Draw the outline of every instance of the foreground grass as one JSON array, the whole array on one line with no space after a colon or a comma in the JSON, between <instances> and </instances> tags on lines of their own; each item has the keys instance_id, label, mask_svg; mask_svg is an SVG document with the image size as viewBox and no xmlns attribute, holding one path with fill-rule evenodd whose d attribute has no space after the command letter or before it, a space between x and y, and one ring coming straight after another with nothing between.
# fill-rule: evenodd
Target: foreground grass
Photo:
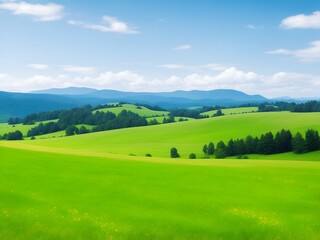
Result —
<instances>
[{"instance_id":1,"label":"foreground grass","mask_svg":"<svg viewBox=\"0 0 320 240\"><path fill-rule=\"evenodd\" d=\"M204 161L160 159L122 157L123 160L65 154L57 154L20 150L0 147L0 239L180 239L320 239L320 206L319 197L320 163L315 162L224 160Z\"/></svg>"}]
</instances>

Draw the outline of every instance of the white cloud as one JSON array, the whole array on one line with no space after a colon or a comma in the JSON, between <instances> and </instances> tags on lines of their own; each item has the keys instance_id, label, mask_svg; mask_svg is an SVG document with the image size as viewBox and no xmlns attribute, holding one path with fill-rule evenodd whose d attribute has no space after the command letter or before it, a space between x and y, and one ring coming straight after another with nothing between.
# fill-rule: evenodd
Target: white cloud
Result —
<instances>
[{"instance_id":1,"label":"white cloud","mask_svg":"<svg viewBox=\"0 0 320 240\"><path fill-rule=\"evenodd\" d=\"M0 9L9 10L12 14L17 15L28 15L34 17L35 20L40 21L52 21L61 19L63 16L63 12L64 6L53 3L41 4L35 4L24 2L4 2L0 3Z\"/></svg>"},{"instance_id":2,"label":"white cloud","mask_svg":"<svg viewBox=\"0 0 320 240\"><path fill-rule=\"evenodd\" d=\"M310 62L320 60L320 40L316 41L314 41L310 43L310 47L303 49L294 50L280 49L269 51L268 51L265 53L271 54L275 54L290 55L295 57L303 61Z\"/></svg>"},{"instance_id":3,"label":"white cloud","mask_svg":"<svg viewBox=\"0 0 320 240\"><path fill-rule=\"evenodd\" d=\"M135 34L139 33L136 29L136 28L130 26L126 23L119 20L115 17L109 16L103 16L102 19L102 24L89 24L81 21L77 21L73 20L68 21L68 24L76 26L80 26L86 28L96 30L103 32L123 33L124 34Z\"/></svg>"},{"instance_id":4,"label":"white cloud","mask_svg":"<svg viewBox=\"0 0 320 240\"><path fill-rule=\"evenodd\" d=\"M184 44L173 48L173 50L179 50L177 51L182 50L188 50L192 48L193 47L189 44Z\"/></svg>"},{"instance_id":5,"label":"white cloud","mask_svg":"<svg viewBox=\"0 0 320 240\"><path fill-rule=\"evenodd\" d=\"M278 54L289 55L293 52L292 51L285 49L277 49L275 50L268 51L265 53L270 54Z\"/></svg>"},{"instance_id":6,"label":"white cloud","mask_svg":"<svg viewBox=\"0 0 320 240\"><path fill-rule=\"evenodd\" d=\"M29 64L26 66L37 70L44 70L50 67L48 66L50 65L42 64Z\"/></svg>"},{"instance_id":7,"label":"white cloud","mask_svg":"<svg viewBox=\"0 0 320 240\"><path fill-rule=\"evenodd\" d=\"M284 19L282 21L280 25L281 27L289 29L298 28L306 29L310 28L315 29L319 29L320 27L320 11L315 11L310 15L298 14L300 15L291 16Z\"/></svg>"},{"instance_id":8,"label":"white cloud","mask_svg":"<svg viewBox=\"0 0 320 240\"><path fill-rule=\"evenodd\" d=\"M280 72L269 75L264 75L249 71L240 70L234 67L230 67L215 74L204 74L194 73L181 76L173 75L164 79L148 79L137 73L127 70L116 72L108 71L96 75L72 77L64 74L56 76L36 75L28 78L16 79L8 75L2 78L0 73L0 82L1 90L12 91L28 91L47 88L76 86L81 87L90 87L100 89L112 89L124 91L149 91L153 92L181 90L208 90L226 88L239 90L251 94L261 94L268 97L277 97L285 95L295 97L319 97L320 76L315 76L306 74L285 72Z\"/></svg>"},{"instance_id":9,"label":"white cloud","mask_svg":"<svg viewBox=\"0 0 320 240\"><path fill-rule=\"evenodd\" d=\"M63 66L62 69L67 72L69 72L85 74L91 73L95 71L95 68L94 67L80 66L75 66L69 65L71 66Z\"/></svg>"}]
</instances>

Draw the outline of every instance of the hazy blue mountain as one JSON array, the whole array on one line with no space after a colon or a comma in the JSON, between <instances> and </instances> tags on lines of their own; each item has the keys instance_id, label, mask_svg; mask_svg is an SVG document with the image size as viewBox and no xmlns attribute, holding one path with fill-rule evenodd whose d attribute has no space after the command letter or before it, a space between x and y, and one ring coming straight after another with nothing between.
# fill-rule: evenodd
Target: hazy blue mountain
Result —
<instances>
[{"instance_id":1,"label":"hazy blue mountain","mask_svg":"<svg viewBox=\"0 0 320 240\"><path fill-rule=\"evenodd\" d=\"M92 88L78 87L70 87L66 88L56 88L41 90L33 91L32 93L48 94L59 95L80 95L89 94L98 90Z\"/></svg>"},{"instance_id":2,"label":"hazy blue mountain","mask_svg":"<svg viewBox=\"0 0 320 240\"><path fill-rule=\"evenodd\" d=\"M103 103L106 101L99 99L89 99L85 98L79 99L75 99L70 97L58 95L41 94L23 93L0 92L0 121L5 121L11 117L22 117L32 113L57 110L62 109L66 109L84 105L87 104L92 104L94 105Z\"/></svg>"},{"instance_id":3,"label":"hazy blue mountain","mask_svg":"<svg viewBox=\"0 0 320 240\"><path fill-rule=\"evenodd\" d=\"M211 105L234 106L249 103L261 103L269 100L259 95L249 95L239 91L226 89L207 91L198 91L200 90L188 91L160 92L156 93L150 92L124 92L113 90L99 90L88 88L83 88L69 87L71 88L51 89L37 91L30 93L18 93L0 92L0 121L6 120L10 117L22 117L28 114L46 111L71 108L88 104L93 105L104 104L110 102L144 103L170 109L177 108L184 108L198 106Z\"/></svg>"},{"instance_id":4,"label":"hazy blue mountain","mask_svg":"<svg viewBox=\"0 0 320 240\"><path fill-rule=\"evenodd\" d=\"M260 95L249 95L239 91L226 89L206 91L195 90L191 91L158 92L124 92L112 90L99 90L85 95L88 97L99 98L108 100L129 102L132 103L145 103L153 105L156 105L167 108L177 108L197 106L210 105L220 105L229 106L242 104L249 103L258 103L268 101L268 99Z\"/></svg>"}]
</instances>

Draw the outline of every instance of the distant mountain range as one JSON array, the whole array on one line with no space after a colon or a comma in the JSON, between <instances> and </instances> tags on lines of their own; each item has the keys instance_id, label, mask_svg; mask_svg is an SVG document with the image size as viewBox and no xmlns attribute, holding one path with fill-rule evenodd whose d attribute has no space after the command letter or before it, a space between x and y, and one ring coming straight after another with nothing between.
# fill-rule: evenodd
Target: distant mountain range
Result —
<instances>
[{"instance_id":1,"label":"distant mountain range","mask_svg":"<svg viewBox=\"0 0 320 240\"><path fill-rule=\"evenodd\" d=\"M268 101L268 99L260 95L249 95L239 91L227 89L223 89L207 91L201 91L197 90L189 91L159 92L125 92L113 90L99 90L88 88L83 88L69 87L71 88L57 89L50 89L32 92L39 94L50 94L62 96L68 96L74 100L85 99L92 100L87 103L107 102L114 101L120 101L134 103L144 103L152 105L157 105L166 108L176 108L197 106L210 105L225 105L223 106L237 105L247 103Z\"/></svg>"},{"instance_id":2,"label":"distant mountain range","mask_svg":"<svg viewBox=\"0 0 320 240\"><path fill-rule=\"evenodd\" d=\"M168 109L215 105L232 106L250 103L259 103L269 101L273 101L260 95L249 95L240 91L228 89L222 89L207 91L194 90L190 91L158 92L125 92L113 90L99 90L88 88L68 87L70 88L58 88L36 91L29 93L20 93L0 92L0 121L6 120L10 117L22 117L28 114L37 112L48 111L71 108L88 104L95 105L111 102L117 102L140 103L155 105Z\"/></svg>"}]
</instances>

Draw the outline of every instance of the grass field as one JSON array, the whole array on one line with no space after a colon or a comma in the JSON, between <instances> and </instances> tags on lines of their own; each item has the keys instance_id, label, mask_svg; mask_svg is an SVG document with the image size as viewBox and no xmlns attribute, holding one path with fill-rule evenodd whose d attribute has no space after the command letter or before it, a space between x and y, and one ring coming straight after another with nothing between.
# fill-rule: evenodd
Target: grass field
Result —
<instances>
[{"instance_id":1,"label":"grass field","mask_svg":"<svg viewBox=\"0 0 320 240\"><path fill-rule=\"evenodd\" d=\"M246 160L182 160L164 159L122 156L117 159L66 154L57 154L0 147L0 239L135 239L291 239L320 239L320 205L319 196L320 162Z\"/></svg>"},{"instance_id":2,"label":"grass field","mask_svg":"<svg viewBox=\"0 0 320 240\"><path fill-rule=\"evenodd\" d=\"M257 112L258 111L258 107L241 107L237 108L233 108L223 109L221 110L224 115L238 114L247 113ZM211 110L213 111L209 111L201 113L201 115L209 115L207 116L211 117L218 111L216 110Z\"/></svg>"},{"instance_id":3,"label":"grass field","mask_svg":"<svg viewBox=\"0 0 320 240\"><path fill-rule=\"evenodd\" d=\"M251 159L264 160L271 160L269 159L276 160L291 160L302 161L300 160L307 161L319 161L320 163L320 151L313 151L315 152L311 152L302 154L296 154L292 152L277 154L268 155L254 154L249 154L245 155L247 156ZM234 159L238 157L236 156L232 157L228 157L231 159Z\"/></svg>"},{"instance_id":4,"label":"grass field","mask_svg":"<svg viewBox=\"0 0 320 240\"><path fill-rule=\"evenodd\" d=\"M306 114L283 112L276 112L272 113L259 113L242 115L241 114L225 116L214 118L152 126L122 129L63 138L38 140L34 141L23 141L16 143L7 143L12 144L26 145L37 148L42 146L45 147L69 149L81 152L131 154L143 156L148 153L158 157L168 157L171 146L177 148L182 157L187 158L189 154L193 152L200 156L202 155L202 146L206 143L212 141L216 143L220 140L227 141L232 138L243 138L250 134L254 136L258 136L270 130L274 132L281 130L282 128L289 129L294 133L298 131L303 133L309 128L320 131L320 127L319 123L320 117L320 113L310 113Z\"/></svg>"},{"instance_id":5,"label":"grass field","mask_svg":"<svg viewBox=\"0 0 320 240\"><path fill-rule=\"evenodd\" d=\"M93 112L99 111L104 112L112 112L117 115L122 111L125 110L130 111L139 115L139 116L146 117L165 116L167 116L169 112L165 111L159 111L151 110L147 108L142 106L139 108L136 107L138 106L131 104L122 104L122 106L120 107L108 108L100 109Z\"/></svg>"}]
</instances>

